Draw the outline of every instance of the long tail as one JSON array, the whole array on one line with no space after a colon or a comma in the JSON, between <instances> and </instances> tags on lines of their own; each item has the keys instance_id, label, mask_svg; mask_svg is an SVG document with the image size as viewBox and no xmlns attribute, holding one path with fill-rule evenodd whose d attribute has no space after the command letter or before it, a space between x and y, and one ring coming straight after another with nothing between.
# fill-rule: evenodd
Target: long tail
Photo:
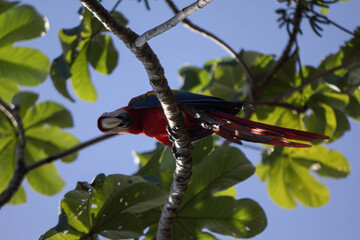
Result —
<instances>
[{"instance_id":1,"label":"long tail","mask_svg":"<svg viewBox=\"0 0 360 240\"><path fill-rule=\"evenodd\" d=\"M260 123L236 117L232 115L219 112L210 111L204 112L191 109L191 111L197 119L201 121L204 128L212 129L215 132L224 138L235 143L242 144L241 140L272 145L288 147L297 147L302 148L307 147L311 147L311 145L289 141L290 140L296 140L310 142L316 139L327 139L330 137L323 135L314 133L280 127Z\"/></svg>"}]
</instances>

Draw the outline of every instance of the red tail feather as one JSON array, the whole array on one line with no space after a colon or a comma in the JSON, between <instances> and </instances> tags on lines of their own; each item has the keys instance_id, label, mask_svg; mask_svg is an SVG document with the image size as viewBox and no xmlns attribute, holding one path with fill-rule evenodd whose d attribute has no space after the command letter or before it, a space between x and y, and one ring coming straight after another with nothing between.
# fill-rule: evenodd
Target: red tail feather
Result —
<instances>
[{"instance_id":1,"label":"red tail feather","mask_svg":"<svg viewBox=\"0 0 360 240\"><path fill-rule=\"evenodd\" d=\"M307 144L298 143L286 140L287 139L311 142L315 139L328 139L328 137L324 135L314 133L291 129L269 125L261 123L255 122L249 120L236 117L232 115L212 111L208 112L209 116L218 122L223 123L217 128L212 129L221 136L227 139L236 143L241 143L240 139L241 140L262 143L272 145L290 147L312 147Z\"/></svg>"}]
</instances>

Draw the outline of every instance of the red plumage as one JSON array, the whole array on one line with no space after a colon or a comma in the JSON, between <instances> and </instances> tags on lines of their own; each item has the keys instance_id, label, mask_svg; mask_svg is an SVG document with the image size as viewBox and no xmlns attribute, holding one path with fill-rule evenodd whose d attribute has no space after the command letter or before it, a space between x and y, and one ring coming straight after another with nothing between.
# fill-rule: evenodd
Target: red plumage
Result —
<instances>
[{"instance_id":1,"label":"red plumage","mask_svg":"<svg viewBox=\"0 0 360 240\"><path fill-rule=\"evenodd\" d=\"M215 132L226 139L236 143L241 144L241 140L278 146L293 147L310 147L310 145L301 143L294 142L288 140L294 140L310 142L316 139L329 139L324 135L274 126L256 122L234 116L243 108L243 103L239 102L233 102L214 97L178 91L173 91L174 95L179 108L183 114L185 123L188 128L192 141L198 140ZM109 113L104 113L98 120L98 126L100 130L106 133L117 133L144 134L150 137L156 138L158 141L170 146L172 145L166 128L167 122L159 102L153 92L149 92L132 99L127 107L121 108Z\"/></svg>"}]
</instances>

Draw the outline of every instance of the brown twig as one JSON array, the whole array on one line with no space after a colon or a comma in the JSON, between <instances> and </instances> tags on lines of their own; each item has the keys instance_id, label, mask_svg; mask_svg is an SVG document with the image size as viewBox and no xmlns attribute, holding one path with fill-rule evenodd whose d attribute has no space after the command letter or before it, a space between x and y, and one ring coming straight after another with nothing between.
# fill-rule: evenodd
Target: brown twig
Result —
<instances>
[{"instance_id":1,"label":"brown twig","mask_svg":"<svg viewBox=\"0 0 360 240\"><path fill-rule=\"evenodd\" d=\"M221 39L212 33L191 22L191 21L187 19L183 19L183 24L191 30L200 34L208 38L216 43L228 52L240 65L248 76L250 84L251 85L253 94L257 91L257 87L254 76L247 65L235 51L226 43ZM180 11L177 7L172 0L165 0L168 5L174 13L175 14L176 14Z\"/></svg>"},{"instance_id":2,"label":"brown twig","mask_svg":"<svg viewBox=\"0 0 360 240\"><path fill-rule=\"evenodd\" d=\"M26 167L27 172L28 172L44 165L72 154L77 152L87 147L97 143L104 140L105 140L118 135L112 135L108 134L110 135L102 135L89 140L79 144L73 147L63 151L50 156L41 160L28 165Z\"/></svg>"},{"instance_id":3,"label":"brown twig","mask_svg":"<svg viewBox=\"0 0 360 240\"><path fill-rule=\"evenodd\" d=\"M293 88L288 91L283 93L284 94L278 95L278 96L268 100L268 102L276 102L282 99L292 95L295 92L300 91L308 85L313 83L330 74L336 71L346 67L350 67L355 65L360 64L360 59L355 59L348 62L346 62L341 65L325 71L309 78L305 81L299 86L295 88Z\"/></svg>"},{"instance_id":4,"label":"brown twig","mask_svg":"<svg viewBox=\"0 0 360 240\"><path fill-rule=\"evenodd\" d=\"M0 195L0 208L9 201L16 192L20 186L26 172L24 157L24 151L26 144L25 132L23 127L22 122L16 111L10 107L4 102L0 98L0 109L9 119L12 123L14 127L17 131L18 138L18 142L16 146L16 166L14 174L7 187Z\"/></svg>"},{"instance_id":5,"label":"brown twig","mask_svg":"<svg viewBox=\"0 0 360 240\"><path fill-rule=\"evenodd\" d=\"M191 175L192 160L191 155L192 147L188 131L177 106L173 95L169 87L166 79L164 75L164 71L157 57L147 43L138 48L134 44L136 40L139 36L131 30L121 24L96 0L80 0L87 9L94 14L103 25L123 42L143 64L147 72L152 87L161 104L168 122L171 134L175 140L173 146L173 151L176 158L176 167L174 175L174 179L166 202L163 209L159 223L157 235L157 239L170 239L172 234L173 225L176 217L177 210L180 205L188 185Z\"/></svg>"},{"instance_id":6,"label":"brown twig","mask_svg":"<svg viewBox=\"0 0 360 240\"><path fill-rule=\"evenodd\" d=\"M276 106L289 109L295 111L297 113L302 113L306 111L307 109L307 107L306 106L302 106L302 107L291 104L278 102L252 102L251 105L258 106Z\"/></svg>"},{"instance_id":7,"label":"brown twig","mask_svg":"<svg viewBox=\"0 0 360 240\"><path fill-rule=\"evenodd\" d=\"M292 32L290 35L288 42L279 59L276 63L275 65L270 72L266 75L261 83L260 88L259 86L258 94L255 98L255 100L259 100L261 97L262 93L264 89L272 78L275 73L279 70L286 60L294 43L296 42L296 37L300 30L300 25L302 17L302 4L299 2L297 5L294 17L294 23Z\"/></svg>"}]
</instances>

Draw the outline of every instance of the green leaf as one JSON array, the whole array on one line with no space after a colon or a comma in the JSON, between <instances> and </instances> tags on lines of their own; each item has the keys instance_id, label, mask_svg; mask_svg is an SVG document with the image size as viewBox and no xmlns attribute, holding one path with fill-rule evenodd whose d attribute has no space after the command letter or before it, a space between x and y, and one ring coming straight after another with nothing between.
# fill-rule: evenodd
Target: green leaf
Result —
<instances>
[{"instance_id":1,"label":"green leaf","mask_svg":"<svg viewBox=\"0 0 360 240\"><path fill-rule=\"evenodd\" d=\"M318 105L312 107L312 112L310 116L308 125L308 129L310 132L314 132L322 134L329 136L332 136L336 129L336 116L334 110L329 106L325 104L319 103L318 104Z\"/></svg>"},{"instance_id":2,"label":"green leaf","mask_svg":"<svg viewBox=\"0 0 360 240\"><path fill-rule=\"evenodd\" d=\"M195 165L200 162L205 158L206 158L213 152L214 148L214 139L212 135L209 136L193 143L193 152L192 150L193 165Z\"/></svg>"},{"instance_id":3,"label":"green leaf","mask_svg":"<svg viewBox=\"0 0 360 240\"><path fill-rule=\"evenodd\" d=\"M238 63L233 60L225 59L219 62L213 62L211 66L211 82L207 90L211 95L219 97L225 99L229 99L234 97L236 93L241 92L247 92L249 89L243 86L247 85L246 79L242 69ZM209 68L209 62L205 64L205 68Z\"/></svg>"},{"instance_id":4,"label":"green leaf","mask_svg":"<svg viewBox=\"0 0 360 240\"><path fill-rule=\"evenodd\" d=\"M64 54L62 54L52 62L51 68L50 72L51 78L55 87L58 91L58 92L71 101L74 102L74 99L73 99L68 91L66 83L68 78L69 79L71 75L69 66L65 59Z\"/></svg>"},{"instance_id":5,"label":"green leaf","mask_svg":"<svg viewBox=\"0 0 360 240\"><path fill-rule=\"evenodd\" d=\"M50 163L33 170L33 171L27 173L26 178L33 189L38 192L50 196L56 194L61 191L65 184L64 180L60 176L55 167L54 163ZM43 150L38 148L30 141L32 140L28 141L25 150L25 163L30 164L35 162L46 157L47 155Z\"/></svg>"},{"instance_id":6,"label":"green leaf","mask_svg":"<svg viewBox=\"0 0 360 240\"><path fill-rule=\"evenodd\" d=\"M345 113L355 120L360 121L360 90L358 89L357 89L352 93L354 94L349 94L349 99L350 99L349 103L346 107L345 109Z\"/></svg>"},{"instance_id":7,"label":"green leaf","mask_svg":"<svg viewBox=\"0 0 360 240\"><path fill-rule=\"evenodd\" d=\"M21 204L26 203L26 194L24 189L21 185L15 194L14 194L9 202L10 205L17 205Z\"/></svg>"},{"instance_id":8,"label":"green leaf","mask_svg":"<svg viewBox=\"0 0 360 240\"><path fill-rule=\"evenodd\" d=\"M1 86L0 91L0 95L3 101L7 103L10 103L14 95L19 92L19 88L17 83L7 80L1 79L1 76L0 79L0 84Z\"/></svg>"},{"instance_id":9,"label":"green leaf","mask_svg":"<svg viewBox=\"0 0 360 240\"><path fill-rule=\"evenodd\" d=\"M263 181L268 179L268 190L271 197L277 204L285 208L296 208L296 199L306 206L313 207L319 207L327 203L329 199L329 193L327 188L309 173L309 170L315 171L321 176L326 177L341 178L346 177L349 173L350 167L344 156L339 152L333 150L329 150L322 146L317 145L310 148L302 149L280 148L276 147L274 151L264 152L262 162L260 165L260 176Z\"/></svg>"},{"instance_id":10,"label":"green leaf","mask_svg":"<svg viewBox=\"0 0 360 240\"><path fill-rule=\"evenodd\" d=\"M34 105L38 98L39 97L38 94L31 92L20 92L13 97L12 102L15 107L19 113L19 114L20 117L24 117L25 114L32 105Z\"/></svg>"},{"instance_id":11,"label":"green leaf","mask_svg":"<svg viewBox=\"0 0 360 240\"><path fill-rule=\"evenodd\" d=\"M336 129L333 135L330 140L330 142L331 142L342 137L345 132L350 130L350 124L346 116L343 112L338 110L334 110L334 111L336 118Z\"/></svg>"},{"instance_id":12,"label":"green leaf","mask_svg":"<svg viewBox=\"0 0 360 240\"><path fill-rule=\"evenodd\" d=\"M41 239L56 239L58 234L66 236L70 233L69 239L76 239L72 236L80 236L84 239L91 236L96 238L97 234L113 239L120 239L137 238L142 235L143 228L142 223L136 214L140 214L163 204L165 198L160 189L154 185L148 183L140 177L136 176L112 175L105 178L101 177L91 184L80 182L75 190L68 192L61 201L62 212L59 217L59 224L45 233Z\"/></svg>"},{"instance_id":13,"label":"green leaf","mask_svg":"<svg viewBox=\"0 0 360 240\"><path fill-rule=\"evenodd\" d=\"M196 203L192 206L182 210L178 215L175 223L174 234L174 239L197 239L202 229L206 228L211 231L219 234L231 236L237 238L249 238L258 234L264 230L267 224L266 216L262 208L254 201L250 199L244 199L236 200L231 197L227 197L213 197Z\"/></svg>"},{"instance_id":14,"label":"green leaf","mask_svg":"<svg viewBox=\"0 0 360 240\"><path fill-rule=\"evenodd\" d=\"M88 66L88 58L87 54L88 48L88 42L84 42L82 46L80 47L79 54L74 61L70 68L71 74L72 74L71 79L72 84L75 92L78 96L80 98L86 101L92 102L96 101L97 97L96 89L95 88L91 81Z\"/></svg>"},{"instance_id":15,"label":"green leaf","mask_svg":"<svg viewBox=\"0 0 360 240\"><path fill-rule=\"evenodd\" d=\"M188 201L192 201L199 193L203 194L207 193L212 194L216 192L224 190L250 177L255 171L254 167L239 149L231 147L222 147L216 149L207 159L199 163L193 167L193 172L187 192L180 207L188 204Z\"/></svg>"},{"instance_id":16,"label":"green leaf","mask_svg":"<svg viewBox=\"0 0 360 240\"><path fill-rule=\"evenodd\" d=\"M16 7L9 10L0 15L0 30L1 28L0 37L0 47L17 41L32 39L38 37L43 36L47 32L49 23L48 23L47 19L40 15L35 9L28 5L21 5L23 6Z\"/></svg>"},{"instance_id":17,"label":"green leaf","mask_svg":"<svg viewBox=\"0 0 360 240\"><path fill-rule=\"evenodd\" d=\"M345 43L345 45L341 47L341 51L342 51L344 56L342 60L343 63L351 60L358 59L360 58L360 40L359 36L360 32L360 27L358 27L355 31L354 38Z\"/></svg>"},{"instance_id":18,"label":"green leaf","mask_svg":"<svg viewBox=\"0 0 360 240\"><path fill-rule=\"evenodd\" d=\"M302 164L311 170L323 177L340 178L344 178L348 176L350 172L350 165L344 155L338 151L334 150L329 150L323 146L317 145L310 148L293 150L288 150L288 154L289 154L291 158Z\"/></svg>"},{"instance_id":19,"label":"green leaf","mask_svg":"<svg viewBox=\"0 0 360 240\"><path fill-rule=\"evenodd\" d=\"M14 47L8 44L8 46L0 48L0 81L7 80L16 82L21 85L28 86L34 86L39 84L43 82L47 77L49 71L50 65L48 58L41 51L29 48L23 47Z\"/></svg>"},{"instance_id":20,"label":"green leaf","mask_svg":"<svg viewBox=\"0 0 360 240\"><path fill-rule=\"evenodd\" d=\"M92 66L99 72L105 74L110 74L115 68L118 62L118 53L114 46L112 41L110 37L107 35L97 35L91 39L90 44L88 49L89 53L88 54L89 60Z\"/></svg>"},{"instance_id":21,"label":"green leaf","mask_svg":"<svg viewBox=\"0 0 360 240\"><path fill-rule=\"evenodd\" d=\"M12 2L4 1L6 0L1 0L0 3L0 14L1 14L14 7L20 3L19 1Z\"/></svg>"},{"instance_id":22,"label":"green leaf","mask_svg":"<svg viewBox=\"0 0 360 240\"><path fill-rule=\"evenodd\" d=\"M0 190L1 193L7 187L14 173L16 161L15 147L16 141L14 137L12 132L9 133L5 135L4 133L0 134L1 138L0 139ZM2 119L2 115L0 119Z\"/></svg>"},{"instance_id":23,"label":"green leaf","mask_svg":"<svg viewBox=\"0 0 360 240\"><path fill-rule=\"evenodd\" d=\"M61 105L57 103L51 101L47 101L38 104L28 111L26 113L23 119L23 124L26 129L32 128L40 125L45 124L55 125L61 127L73 127L73 122L71 114L68 110Z\"/></svg>"},{"instance_id":24,"label":"green leaf","mask_svg":"<svg viewBox=\"0 0 360 240\"><path fill-rule=\"evenodd\" d=\"M182 68L181 68L178 73L180 77L182 84L181 90L187 91L190 92L200 92L208 85L210 81L210 77L207 71L204 69L199 68L191 66L186 66Z\"/></svg>"},{"instance_id":25,"label":"green leaf","mask_svg":"<svg viewBox=\"0 0 360 240\"><path fill-rule=\"evenodd\" d=\"M43 151L48 155L52 155L68 149L75 146L79 144L79 140L72 135L66 132L62 131L59 127L53 126L36 126L38 127L33 127L27 130L26 133L27 138L39 149ZM65 162L71 162L75 160L77 156L77 153L75 153L62 158L61 160Z\"/></svg>"},{"instance_id":26,"label":"green leaf","mask_svg":"<svg viewBox=\"0 0 360 240\"><path fill-rule=\"evenodd\" d=\"M308 104L311 106L318 105L319 103L323 103L335 109L342 109L346 107L349 102L349 97L348 95L343 93L329 92L320 92L313 95L312 96L309 100Z\"/></svg>"}]
</instances>

